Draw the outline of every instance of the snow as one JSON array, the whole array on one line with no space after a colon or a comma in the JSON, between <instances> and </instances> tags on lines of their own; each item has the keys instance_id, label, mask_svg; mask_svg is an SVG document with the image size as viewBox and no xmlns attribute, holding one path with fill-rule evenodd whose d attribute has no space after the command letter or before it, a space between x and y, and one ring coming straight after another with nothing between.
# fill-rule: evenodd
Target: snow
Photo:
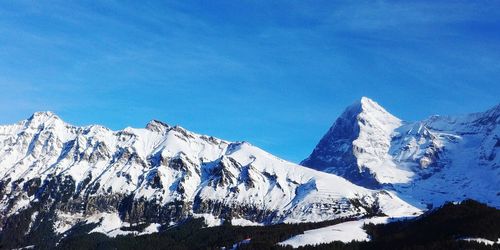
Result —
<instances>
[{"instance_id":1,"label":"snow","mask_svg":"<svg viewBox=\"0 0 500 250\"><path fill-rule=\"evenodd\" d=\"M100 233L105 234L111 237L115 237L119 235L124 235L134 233L131 231L123 231L120 229L124 224L116 213L105 213L101 214L95 215L89 218L86 222L95 223L99 223L99 225L88 233Z\"/></svg>"},{"instance_id":2,"label":"snow","mask_svg":"<svg viewBox=\"0 0 500 250\"><path fill-rule=\"evenodd\" d=\"M379 206L382 211L388 216L393 218L410 217L417 216L422 214L424 209L423 207L419 208L411 205L405 202L397 196L396 192L392 191L382 191L377 197Z\"/></svg>"},{"instance_id":3,"label":"snow","mask_svg":"<svg viewBox=\"0 0 500 250\"><path fill-rule=\"evenodd\" d=\"M252 221L240 218L234 218L231 220L231 224L233 225L242 226L263 226L263 224L261 223L252 222Z\"/></svg>"},{"instance_id":4,"label":"snow","mask_svg":"<svg viewBox=\"0 0 500 250\"><path fill-rule=\"evenodd\" d=\"M147 226L142 232L134 231L125 231L120 229L123 227L130 227L130 223L121 221L117 213L98 213L88 216L81 214L72 214L59 212L57 215L57 219L54 223L54 231L58 234L63 234L74 226L80 222L84 222L86 224L94 223L98 225L88 233L101 233L106 235L109 237L115 237L119 235L126 235L130 234L137 235L141 235L155 233L159 231L160 224L156 223L152 223Z\"/></svg>"},{"instance_id":5,"label":"snow","mask_svg":"<svg viewBox=\"0 0 500 250\"><path fill-rule=\"evenodd\" d=\"M251 238L246 238L248 239L245 239L241 241L234 244L233 245L231 249L231 250L235 250L240 249L238 248L242 245L249 244L251 242Z\"/></svg>"},{"instance_id":6,"label":"snow","mask_svg":"<svg viewBox=\"0 0 500 250\"><path fill-rule=\"evenodd\" d=\"M487 239L481 238L476 238L471 237L467 238L462 238L458 240L469 241L476 242L485 244L487 245L500 244L500 238L495 242Z\"/></svg>"},{"instance_id":7,"label":"snow","mask_svg":"<svg viewBox=\"0 0 500 250\"><path fill-rule=\"evenodd\" d=\"M349 242L354 241L368 241L369 237L362 227L366 224L371 223L378 224L383 223L387 223L389 217L374 217L376 218L363 219L355 221L351 221L317 229L305 231L304 234L297 235L278 244L285 246L288 245L296 248L307 245L311 245L334 242L335 241Z\"/></svg>"},{"instance_id":8,"label":"snow","mask_svg":"<svg viewBox=\"0 0 500 250\"><path fill-rule=\"evenodd\" d=\"M76 214L72 214L59 212L58 214L57 212L57 218L54 223L54 231L58 234L62 234L69 230L81 220L82 220L82 215Z\"/></svg>"},{"instance_id":9,"label":"snow","mask_svg":"<svg viewBox=\"0 0 500 250\"><path fill-rule=\"evenodd\" d=\"M20 248L16 248L12 250L25 250L30 249L34 249L37 247L34 245L29 245L27 246L22 247Z\"/></svg>"},{"instance_id":10,"label":"snow","mask_svg":"<svg viewBox=\"0 0 500 250\"><path fill-rule=\"evenodd\" d=\"M143 232L139 233L139 235L142 235L155 233L159 232L159 228L161 227L161 224L157 223L152 223L144 229Z\"/></svg>"},{"instance_id":11,"label":"snow","mask_svg":"<svg viewBox=\"0 0 500 250\"><path fill-rule=\"evenodd\" d=\"M500 200L497 195L497 190L500 185L500 158L496 156L498 152L497 142L500 131L496 124L478 126L475 121L480 117L484 117L487 112L483 115L476 114L460 117L432 117L424 122L428 136L427 143L419 148L420 154L430 151L426 146L430 143L436 145L444 152L440 154L441 169L422 170L417 168L414 172L425 171L430 171L431 177L415 179L407 185L396 186L396 190L403 196L409 197L438 206L447 201L459 201L466 198L470 198L484 202L492 206L500 207Z\"/></svg>"},{"instance_id":12,"label":"snow","mask_svg":"<svg viewBox=\"0 0 500 250\"><path fill-rule=\"evenodd\" d=\"M134 231L129 231L121 230L122 227L129 227L130 225L129 223L121 221L117 213L103 213L94 215L87 219L86 223L98 223L98 226L88 233L101 233L106 235L109 237L115 237L121 235L127 235L131 234L136 235L143 235L155 233L159 232L160 224L158 223L152 223L145 227L142 232Z\"/></svg>"},{"instance_id":13,"label":"snow","mask_svg":"<svg viewBox=\"0 0 500 250\"><path fill-rule=\"evenodd\" d=\"M458 201L469 198L484 202L491 206L500 207L500 200L497 195L500 184L500 149L499 145L500 104L485 112L459 116L433 116L423 121L405 122L389 113L375 102L367 98L363 98L360 102L349 107L337 120L329 131L322 139L313 152L303 163L307 165L314 163L323 171L341 175L355 182L370 187L372 177L385 189L395 191L395 195L417 207L424 208L428 204L438 207L447 201ZM360 177L357 173L370 173Z\"/></svg>"},{"instance_id":14,"label":"snow","mask_svg":"<svg viewBox=\"0 0 500 250\"><path fill-rule=\"evenodd\" d=\"M195 218L203 218L205 223L208 227L212 227L219 226L222 224L223 220L214 216L215 215L209 214L193 214L192 216Z\"/></svg>"},{"instance_id":15,"label":"snow","mask_svg":"<svg viewBox=\"0 0 500 250\"><path fill-rule=\"evenodd\" d=\"M28 227L28 228L25 233L25 235L28 235L30 233L33 223L36 219L37 215L38 217L39 212L37 211L35 212L31 215L31 218L30 223Z\"/></svg>"},{"instance_id":16,"label":"snow","mask_svg":"<svg viewBox=\"0 0 500 250\"><path fill-rule=\"evenodd\" d=\"M19 197L18 196L15 204L14 207L11 208L12 213L17 213L22 210L28 207L30 203L30 199L25 195L24 194Z\"/></svg>"},{"instance_id":17,"label":"snow","mask_svg":"<svg viewBox=\"0 0 500 250\"><path fill-rule=\"evenodd\" d=\"M391 139L395 129L402 125L402 121L388 112L378 104L368 98L364 97L361 100L361 112L357 117L360 131L357 139L352 142L353 147L361 150L354 150L354 154L361 169L366 168L375 173L375 177L379 183L407 183L413 175L411 171L399 167L393 162L392 157L388 154L390 147Z\"/></svg>"}]
</instances>

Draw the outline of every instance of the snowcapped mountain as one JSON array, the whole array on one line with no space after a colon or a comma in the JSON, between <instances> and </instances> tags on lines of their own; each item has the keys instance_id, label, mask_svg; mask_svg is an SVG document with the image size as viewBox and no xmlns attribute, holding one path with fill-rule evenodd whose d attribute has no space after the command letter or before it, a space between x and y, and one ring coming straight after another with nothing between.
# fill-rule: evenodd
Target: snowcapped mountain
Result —
<instances>
[{"instance_id":1,"label":"snowcapped mountain","mask_svg":"<svg viewBox=\"0 0 500 250\"><path fill-rule=\"evenodd\" d=\"M211 224L220 224L222 219L230 219L233 224L271 224L281 222L320 221L342 217L370 215L377 213L397 216L418 213L418 209L406 203L390 192L363 188L340 177L300 166L280 159L246 142L230 142L208 136L196 134L177 126L172 126L153 120L143 129L129 128L119 131L113 131L98 125L79 127L68 124L51 112L40 112L34 114L28 119L13 125L0 126L0 226L5 236L14 230L34 238L32 233L42 228L62 235L76 225L95 223L100 224L94 231L114 236L125 232L120 228L140 223L150 223L149 231L155 231L159 225L174 224L188 217L202 217ZM395 118L383 132L386 137L399 121ZM385 136L376 143L387 145Z\"/></svg>"},{"instance_id":2,"label":"snowcapped mountain","mask_svg":"<svg viewBox=\"0 0 500 250\"><path fill-rule=\"evenodd\" d=\"M313 152L300 164L322 171L336 174L362 186L384 188L397 191L404 199L435 205L441 204L445 201L460 200L467 198L476 199L500 208L500 159L497 155L500 147L500 104L485 112L453 117L449 116L433 116L423 121L411 122L402 121L368 98L363 97L360 101L348 107L319 142Z\"/></svg>"}]
</instances>

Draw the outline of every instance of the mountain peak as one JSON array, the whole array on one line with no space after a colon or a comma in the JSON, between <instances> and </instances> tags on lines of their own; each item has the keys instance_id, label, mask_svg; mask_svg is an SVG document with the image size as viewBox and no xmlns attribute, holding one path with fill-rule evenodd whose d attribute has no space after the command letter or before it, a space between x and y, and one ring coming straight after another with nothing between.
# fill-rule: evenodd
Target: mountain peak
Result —
<instances>
[{"instance_id":1,"label":"mountain peak","mask_svg":"<svg viewBox=\"0 0 500 250\"><path fill-rule=\"evenodd\" d=\"M383 164L384 159L376 162L363 162L363 155L373 156L372 155L384 156L389 149L391 135L395 129L401 126L401 120L391 114L374 101L366 97L362 97L360 100L349 106L335 122L317 145L309 157L300 164L327 172L334 173L343 177L347 178L357 184L369 187L377 187L377 181L370 171L369 167L374 164Z\"/></svg>"},{"instance_id":2,"label":"mountain peak","mask_svg":"<svg viewBox=\"0 0 500 250\"><path fill-rule=\"evenodd\" d=\"M50 111L40 111L32 114L27 120L30 123L41 124L53 121L62 121L56 114Z\"/></svg>"},{"instance_id":3,"label":"mountain peak","mask_svg":"<svg viewBox=\"0 0 500 250\"><path fill-rule=\"evenodd\" d=\"M371 99L367 97L363 96L359 101L360 105L365 108L382 108L378 103Z\"/></svg>"},{"instance_id":4,"label":"mountain peak","mask_svg":"<svg viewBox=\"0 0 500 250\"><path fill-rule=\"evenodd\" d=\"M54 112L50 111L37 111L32 114L29 119L36 118L40 118L40 117L44 118L48 118L52 117L56 118L60 119L59 118Z\"/></svg>"},{"instance_id":5,"label":"mountain peak","mask_svg":"<svg viewBox=\"0 0 500 250\"><path fill-rule=\"evenodd\" d=\"M361 110L365 112L374 112L372 111L379 112L389 114L390 114L388 111L379 104L373 100L367 97L365 97L363 96L360 100L358 104L359 105L361 106Z\"/></svg>"},{"instance_id":6,"label":"mountain peak","mask_svg":"<svg viewBox=\"0 0 500 250\"><path fill-rule=\"evenodd\" d=\"M338 119L345 120L357 123L359 120L372 121L373 125L377 125L384 126L384 124L389 123L400 124L401 120L390 113L378 103L367 97L363 97L346 108ZM340 121L337 119L336 123Z\"/></svg>"},{"instance_id":7,"label":"mountain peak","mask_svg":"<svg viewBox=\"0 0 500 250\"><path fill-rule=\"evenodd\" d=\"M364 96L362 96L360 100L360 103L373 103L374 101L368 97Z\"/></svg>"},{"instance_id":8,"label":"mountain peak","mask_svg":"<svg viewBox=\"0 0 500 250\"><path fill-rule=\"evenodd\" d=\"M154 119L153 119L146 125L146 129L153 131L162 132L163 132L169 129L170 127L169 125L161 121Z\"/></svg>"}]
</instances>

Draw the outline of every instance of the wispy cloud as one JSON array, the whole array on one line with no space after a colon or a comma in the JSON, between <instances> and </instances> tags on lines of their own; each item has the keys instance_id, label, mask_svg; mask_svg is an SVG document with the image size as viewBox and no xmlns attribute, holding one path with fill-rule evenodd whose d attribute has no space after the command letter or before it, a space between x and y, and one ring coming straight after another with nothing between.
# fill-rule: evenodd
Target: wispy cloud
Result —
<instances>
[{"instance_id":1,"label":"wispy cloud","mask_svg":"<svg viewBox=\"0 0 500 250\"><path fill-rule=\"evenodd\" d=\"M116 129L131 125L142 126L145 121L154 118L230 139L246 139L264 145L271 151L298 161L311 149L303 145L312 145L347 104L363 95L371 96L383 103L398 104L390 109L403 118L416 119L434 113L458 113L484 108L498 101L499 92L500 30L500 9L497 2L443 1L238 1L211 1L143 2L125 1L83 2L60 1L49 4L37 1L19 1L0 4L0 90L0 123L12 122L32 111L48 109L63 113L69 121L77 124L102 123Z\"/></svg>"}]
</instances>

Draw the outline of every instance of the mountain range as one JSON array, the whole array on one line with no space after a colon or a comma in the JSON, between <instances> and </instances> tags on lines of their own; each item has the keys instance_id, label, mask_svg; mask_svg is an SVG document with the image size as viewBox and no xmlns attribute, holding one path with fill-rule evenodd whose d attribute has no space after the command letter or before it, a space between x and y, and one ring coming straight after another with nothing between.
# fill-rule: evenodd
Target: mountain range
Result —
<instances>
[{"instance_id":1,"label":"mountain range","mask_svg":"<svg viewBox=\"0 0 500 250\"><path fill-rule=\"evenodd\" d=\"M153 120L143 128L128 128L116 131L97 125L82 127L70 125L51 112L37 112L27 119L12 125L0 126L0 223L2 242L10 242L12 246L48 240L56 242L78 228L88 226L91 232L102 233L112 237L123 234L145 234L157 232L168 225L173 226L189 218L203 218L208 225L219 225L226 222L236 225L268 225L282 223L317 222L345 218L358 218L375 216L404 217L417 215L427 208L440 205L446 201L455 201L472 198L500 208L500 163L497 155L500 144L498 125L500 121L500 104L485 112L455 117L435 116L416 122L403 121L388 112L374 101L364 97L345 110L322 139L308 158L298 165L276 157L246 142L231 142L209 136L197 134L180 127ZM147 226L134 229L139 224Z\"/></svg>"}]
</instances>

